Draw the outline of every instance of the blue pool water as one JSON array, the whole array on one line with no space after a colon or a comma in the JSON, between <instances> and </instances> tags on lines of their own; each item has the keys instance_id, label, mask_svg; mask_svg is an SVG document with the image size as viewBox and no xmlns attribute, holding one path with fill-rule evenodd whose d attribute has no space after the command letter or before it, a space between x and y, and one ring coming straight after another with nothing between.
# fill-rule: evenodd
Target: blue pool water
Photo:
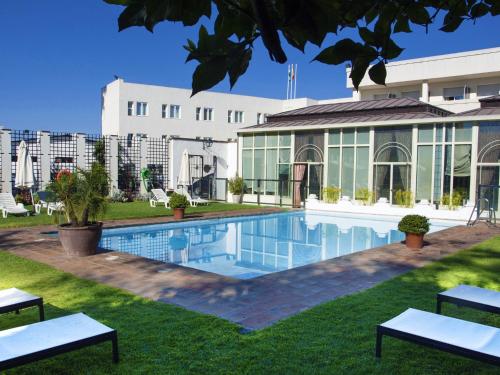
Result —
<instances>
[{"instance_id":1,"label":"blue pool water","mask_svg":"<svg viewBox=\"0 0 500 375\"><path fill-rule=\"evenodd\" d=\"M205 271L241 279L248 279L271 273L285 270L404 240L404 234L397 230L397 219L363 216L344 215L301 211L266 215L204 220L110 229L104 230L100 246L106 249L124 252L168 263L172 263ZM432 222L431 233L457 224L448 222Z\"/></svg>"}]
</instances>

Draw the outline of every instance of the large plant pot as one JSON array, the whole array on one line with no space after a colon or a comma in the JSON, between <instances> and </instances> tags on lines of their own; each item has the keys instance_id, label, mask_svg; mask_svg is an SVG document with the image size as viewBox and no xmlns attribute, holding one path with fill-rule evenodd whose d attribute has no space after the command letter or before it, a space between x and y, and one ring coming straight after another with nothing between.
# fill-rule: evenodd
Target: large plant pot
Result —
<instances>
[{"instance_id":1,"label":"large plant pot","mask_svg":"<svg viewBox=\"0 0 500 375\"><path fill-rule=\"evenodd\" d=\"M420 249L423 247L424 241L424 234L408 233L406 233L406 238L405 243L408 248L416 249Z\"/></svg>"},{"instance_id":2,"label":"large plant pot","mask_svg":"<svg viewBox=\"0 0 500 375\"><path fill-rule=\"evenodd\" d=\"M102 222L83 227L72 227L68 224L59 225L59 239L66 253L71 256L83 257L93 255L96 253L97 247L102 235Z\"/></svg>"},{"instance_id":3,"label":"large plant pot","mask_svg":"<svg viewBox=\"0 0 500 375\"><path fill-rule=\"evenodd\" d=\"M241 198L243 197L239 194L233 194L232 197L232 202L235 203L241 203Z\"/></svg>"},{"instance_id":4,"label":"large plant pot","mask_svg":"<svg viewBox=\"0 0 500 375\"><path fill-rule=\"evenodd\" d=\"M185 213L185 208L175 208L173 209L174 215L174 219L179 220L184 219Z\"/></svg>"}]
</instances>

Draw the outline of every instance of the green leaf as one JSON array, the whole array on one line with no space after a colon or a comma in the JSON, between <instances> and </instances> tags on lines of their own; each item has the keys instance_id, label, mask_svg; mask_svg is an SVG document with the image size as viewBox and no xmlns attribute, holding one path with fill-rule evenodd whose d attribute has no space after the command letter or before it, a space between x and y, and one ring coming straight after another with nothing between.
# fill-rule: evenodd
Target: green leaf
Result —
<instances>
[{"instance_id":1,"label":"green leaf","mask_svg":"<svg viewBox=\"0 0 500 375\"><path fill-rule=\"evenodd\" d=\"M381 85L385 85L386 76L387 74L385 65L383 61L379 61L378 63L372 66L369 70L369 76L372 81L376 83Z\"/></svg>"},{"instance_id":2,"label":"green leaf","mask_svg":"<svg viewBox=\"0 0 500 375\"><path fill-rule=\"evenodd\" d=\"M447 21L440 29L441 31L446 32L453 32L461 25L464 20L463 18L459 17L455 18L452 18Z\"/></svg>"},{"instance_id":3,"label":"green leaf","mask_svg":"<svg viewBox=\"0 0 500 375\"><path fill-rule=\"evenodd\" d=\"M200 92L211 88L223 80L227 72L226 65L226 61L224 57L217 57L207 62L200 63L195 70L193 74L192 83L192 92L191 97Z\"/></svg>"},{"instance_id":4,"label":"green leaf","mask_svg":"<svg viewBox=\"0 0 500 375\"><path fill-rule=\"evenodd\" d=\"M326 48L317 55L313 60L332 65L337 65L347 61L351 60L355 57L357 53L362 47L361 43L357 43L350 39L342 39L332 46Z\"/></svg>"},{"instance_id":5,"label":"green leaf","mask_svg":"<svg viewBox=\"0 0 500 375\"><path fill-rule=\"evenodd\" d=\"M359 56L361 57L356 58L353 63L350 75L350 77L356 90L358 90L360 82L361 82L367 70L371 60L370 59L365 57L366 56Z\"/></svg>"},{"instance_id":6,"label":"green leaf","mask_svg":"<svg viewBox=\"0 0 500 375\"><path fill-rule=\"evenodd\" d=\"M399 56L404 49L398 46L393 40L389 39L388 39L385 45L380 54L383 58L388 60L393 59Z\"/></svg>"},{"instance_id":7,"label":"green leaf","mask_svg":"<svg viewBox=\"0 0 500 375\"><path fill-rule=\"evenodd\" d=\"M248 69L249 63L252 57L252 49L248 48L241 53L237 55L235 59L231 61L228 72L230 81L230 88L232 89L238 80L246 71Z\"/></svg>"},{"instance_id":8,"label":"green leaf","mask_svg":"<svg viewBox=\"0 0 500 375\"><path fill-rule=\"evenodd\" d=\"M406 33L410 33L411 31L409 24L408 19L403 17L398 17L396 23L394 27L394 33L404 32Z\"/></svg>"},{"instance_id":9,"label":"green leaf","mask_svg":"<svg viewBox=\"0 0 500 375\"><path fill-rule=\"evenodd\" d=\"M412 3L412 4L408 6L407 11L408 16L411 21L416 24L422 25L426 25L427 24L431 21L430 16L426 8L425 7L424 2L421 2L417 3Z\"/></svg>"},{"instance_id":10,"label":"green leaf","mask_svg":"<svg viewBox=\"0 0 500 375\"><path fill-rule=\"evenodd\" d=\"M364 42L368 43L369 44L374 44L375 42L375 37L373 32L367 28L366 27L363 27L359 28L359 33Z\"/></svg>"}]
</instances>

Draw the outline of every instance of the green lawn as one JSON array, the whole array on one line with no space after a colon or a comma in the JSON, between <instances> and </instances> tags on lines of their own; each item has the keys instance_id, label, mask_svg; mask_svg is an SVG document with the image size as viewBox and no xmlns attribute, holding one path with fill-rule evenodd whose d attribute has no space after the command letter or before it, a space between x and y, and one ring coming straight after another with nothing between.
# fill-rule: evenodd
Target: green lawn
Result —
<instances>
[{"instance_id":1,"label":"green lawn","mask_svg":"<svg viewBox=\"0 0 500 375\"><path fill-rule=\"evenodd\" d=\"M149 202L137 201L126 203L110 203L108 210L103 219L106 220L113 220L151 217L172 216L172 210L166 209L164 205L160 205L155 208L150 207ZM0 218L0 228L8 228L23 227L40 225L55 224L55 218L46 214L46 210L43 208L41 215L29 216L17 216L9 215L7 219ZM205 212L228 211L246 209L250 209L261 208L258 206L217 202L213 202L208 205L195 207L189 207L186 211L187 215Z\"/></svg>"},{"instance_id":2,"label":"green lawn","mask_svg":"<svg viewBox=\"0 0 500 375\"><path fill-rule=\"evenodd\" d=\"M374 357L375 325L411 307L432 311L435 307L435 293L463 282L500 290L500 237L485 242L476 247L383 283L369 290L327 303L280 322L269 328L248 334L240 334L238 326L217 318L190 312L178 307L146 300L106 286L79 279L46 266L0 251L0 289L15 286L43 296L47 304L47 317L52 318L74 312L82 311L119 331L121 361L119 365L112 365L110 345L104 344L20 368L11 372L18 374L81 374L181 374L185 373L226 374L463 374L498 374L499 368L385 337L383 357L379 363ZM467 309L445 305L445 314L500 327L500 317ZM19 315L9 314L0 317L0 330L35 321L38 315L35 308Z\"/></svg>"}]
</instances>

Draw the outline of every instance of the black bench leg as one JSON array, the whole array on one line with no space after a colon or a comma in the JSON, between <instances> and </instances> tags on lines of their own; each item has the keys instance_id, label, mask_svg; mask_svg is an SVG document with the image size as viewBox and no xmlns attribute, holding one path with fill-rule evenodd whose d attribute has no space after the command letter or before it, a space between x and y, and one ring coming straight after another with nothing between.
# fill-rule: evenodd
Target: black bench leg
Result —
<instances>
[{"instance_id":1,"label":"black bench leg","mask_svg":"<svg viewBox=\"0 0 500 375\"><path fill-rule=\"evenodd\" d=\"M117 333L115 332L112 337L111 341L112 341L113 360L114 363L118 363L119 361L118 341Z\"/></svg>"},{"instance_id":2,"label":"black bench leg","mask_svg":"<svg viewBox=\"0 0 500 375\"><path fill-rule=\"evenodd\" d=\"M442 308L442 302L438 296L437 300L436 311L437 314L441 314Z\"/></svg>"},{"instance_id":3,"label":"black bench leg","mask_svg":"<svg viewBox=\"0 0 500 375\"><path fill-rule=\"evenodd\" d=\"M44 309L43 300L38 304L39 312L39 317L40 321L44 321L45 319Z\"/></svg>"},{"instance_id":4,"label":"black bench leg","mask_svg":"<svg viewBox=\"0 0 500 375\"><path fill-rule=\"evenodd\" d=\"M377 328L376 343L376 347L375 354L376 358L381 358L382 343L382 339L383 335Z\"/></svg>"}]
</instances>

